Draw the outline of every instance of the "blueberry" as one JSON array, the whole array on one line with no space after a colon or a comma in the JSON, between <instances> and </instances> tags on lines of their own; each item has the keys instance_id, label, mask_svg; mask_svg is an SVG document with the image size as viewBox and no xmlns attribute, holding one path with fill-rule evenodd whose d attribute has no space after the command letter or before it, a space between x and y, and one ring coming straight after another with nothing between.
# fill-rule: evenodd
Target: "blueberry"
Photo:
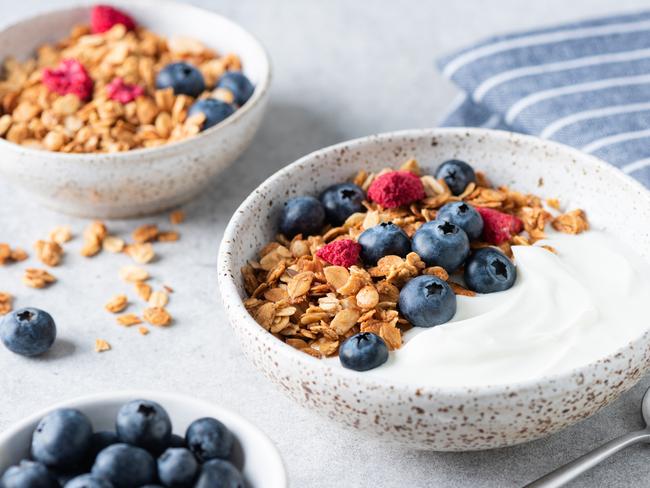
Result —
<instances>
[{"instance_id":1,"label":"blueberry","mask_svg":"<svg viewBox=\"0 0 650 488\"><path fill-rule=\"evenodd\" d=\"M517 273L516 268L510 259L499 250L491 247L487 247L478 250L468 260L465 267L464 280L469 289L479 293L489 293L503 291L512 287L516 279Z\"/></svg>"},{"instance_id":2,"label":"blueberry","mask_svg":"<svg viewBox=\"0 0 650 488\"><path fill-rule=\"evenodd\" d=\"M365 332L354 335L346 340L341 346L339 352L340 361L343 367L358 371L365 371L376 368L387 361L388 357L388 349L384 339L373 333Z\"/></svg>"},{"instance_id":3,"label":"blueberry","mask_svg":"<svg viewBox=\"0 0 650 488\"><path fill-rule=\"evenodd\" d=\"M325 211L319 200L310 196L302 196L292 198L285 203L281 213L279 227L282 234L289 238L293 238L296 234L301 234L305 237L319 233L324 225L325 221Z\"/></svg>"},{"instance_id":4,"label":"blueberry","mask_svg":"<svg viewBox=\"0 0 650 488\"><path fill-rule=\"evenodd\" d=\"M4 317L0 322L0 338L6 347L14 353L26 356L36 356L44 353L51 347L56 337L56 326L54 320L47 312L34 308L23 308L14 311Z\"/></svg>"},{"instance_id":5,"label":"blueberry","mask_svg":"<svg viewBox=\"0 0 650 488\"><path fill-rule=\"evenodd\" d=\"M227 461L216 459L207 462L203 464L200 475L194 488L245 488L243 476L236 467Z\"/></svg>"},{"instance_id":6,"label":"blueberry","mask_svg":"<svg viewBox=\"0 0 650 488\"><path fill-rule=\"evenodd\" d=\"M254 91L254 86L244 74L238 71L227 71L220 79L217 84L217 88L225 89L229 91L233 94L236 104L240 106L244 104L252 95Z\"/></svg>"},{"instance_id":7,"label":"blueberry","mask_svg":"<svg viewBox=\"0 0 650 488\"><path fill-rule=\"evenodd\" d=\"M423 275L412 279L400 290L399 301L399 310L414 327L431 327L448 322L454 315L456 311L456 297L449 285L438 277L427 275Z\"/></svg>"},{"instance_id":8,"label":"blueberry","mask_svg":"<svg viewBox=\"0 0 650 488\"><path fill-rule=\"evenodd\" d=\"M79 410L65 408L52 411L39 422L32 436L31 452L34 459L50 467L61 469L74 469L85 459L86 453L89 448L92 434L92 425L88 418Z\"/></svg>"},{"instance_id":9,"label":"blueberry","mask_svg":"<svg viewBox=\"0 0 650 488\"><path fill-rule=\"evenodd\" d=\"M217 458L222 459L229 459L233 450L234 438L229 429L221 422L213 418L206 417L196 420L188 427L185 437L187 445L197 458L201 462Z\"/></svg>"},{"instance_id":10,"label":"blueberry","mask_svg":"<svg viewBox=\"0 0 650 488\"><path fill-rule=\"evenodd\" d=\"M467 234L458 226L450 222L442 220L435 220L426 223L419 228L414 235L412 241L413 249L428 266L441 266L449 273L453 272L461 266L469 254L470 249Z\"/></svg>"},{"instance_id":11,"label":"blueberry","mask_svg":"<svg viewBox=\"0 0 650 488\"><path fill-rule=\"evenodd\" d=\"M458 195L462 193L470 182L476 182L476 176L472 167L464 161L453 159L440 164L435 173L435 178L438 179L443 178L454 195Z\"/></svg>"},{"instance_id":12,"label":"blueberry","mask_svg":"<svg viewBox=\"0 0 650 488\"><path fill-rule=\"evenodd\" d=\"M119 443L118 435L114 432L110 431L99 431L92 434L87 458L91 466L94 461L98 453L105 448L111 445Z\"/></svg>"},{"instance_id":13,"label":"blueberry","mask_svg":"<svg viewBox=\"0 0 650 488\"><path fill-rule=\"evenodd\" d=\"M114 488L112 483L104 478L98 477L91 474L84 474L74 478L65 484L65 488Z\"/></svg>"},{"instance_id":14,"label":"blueberry","mask_svg":"<svg viewBox=\"0 0 650 488\"><path fill-rule=\"evenodd\" d=\"M370 228L365 231L359 236L358 241L362 248L361 253L361 258L366 265L375 265L380 258L389 255L397 255L404 258L411 250L411 243L409 238L405 232L398 226L390 222L383 222L378 225Z\"/></svg>"},{"instance_id":15,"label":"blueberry","mask_svg":"<svg viewBox=\"0 0 650 488\"><path fill-rule=\"evenodd\" d=\"M169 448L157 459L158 471L158 476L161 482L166 486L172 488L189 488L193 486L193 482L197 475L199 469L199 465L193 453L185 448Z\"/></svg>"},{"instance_id":16,"label":"blueberry","mask_svg":"<svg viewBox=\"0 0 650 488\"><path fill-rule=\"evenodd\" d=\"M320 200L324 208L328 220L332 225L339 226L351 215L358 212L365 212L365 208L362 203L365 198L365 193L360 187L352 183L343 183L330 186L320 195Z\"/></svg>"},{"instance_id":17,"label":"blueberry","mask_svg":"<svg viewBox=\"0 0 650 488\"><path fill-rule=\"evenodd\" d=\"M191 105L188 111L188 117L191 117L202 112L205 116L205 119L200 130L206 130L216 125L224 120L235 112L235 108L231 104L211 98L199 100Z\"/></svg>"},{"instance_id":18,"label":"blueberry","mask_svg":"<svg viewBox=\"0 0 650 488\"><path fill-rule=\"evenodd\" d=\"M154 483L156 479L156 464L154 459L148 452L141 448L120 443L109 446L101 451L97 457L92 468L92 474L97 477L104 478L111 482L115 488L137 488L147 484Z\"/></svg>"},{"instance_id":19,"label":"blueberry","mask_svg":"<svg viewBox=\"0 0 650 488\"><path fill-rule=\"evenodd\" d=\"M23 460L16 466L12 466L7 469L0 480L0 487L5 488L58 488L58 484L44 465L38 462Z\"/></svg>"},{"instance_id":20,"label":"blueberry","mask_svg":"<svg viewBox=\"0 0 650 488\"><path fill-rule=\"evenodd\" d=\"M174 448L186 447L185 439L182 437L178 435L174 434L173 433L170 439L169 447L176 447Z\"/></svg>"},{"instance_id":21,"label":"blueberry","mask_svg":"<svg viewBox=\"0 0 650 488\"><path fill-rule=\"evenodd\" d=\"M201 73L196 67L184 62L177 62L166 65L158 74L156 78L156 88L163 89L171 87L176 95L183 94L196 97L202 93L205 89L205 85L203 77Z\"/></svg>"},{"instance_id":22,"label":"blueberry","mask_svg":"<svg viewBox=\"0 0 650 488\"><path fill-rule=\"evenodd\" d=\"M471 205L464 202L450 202L445 205L439 210L436 218L439 220L446 220L458 226L464 230L470 240L478 239L481 235L483 228L483 219L477 210Z\"/></svg>"},{"instance_id":23,"label":"blueberry","mask_svg":"<svg viewBox=\"0 0 650 488\"><path fill-rule=\"evenodd\" d=\"M172 427L169 416L162 406L155 402L146 400L134 400L122 406L118 413L116 421L116 432L121 442L146 449L155 455L159 454L167 448L170 442Z\"/></svg>"}]
</instances>

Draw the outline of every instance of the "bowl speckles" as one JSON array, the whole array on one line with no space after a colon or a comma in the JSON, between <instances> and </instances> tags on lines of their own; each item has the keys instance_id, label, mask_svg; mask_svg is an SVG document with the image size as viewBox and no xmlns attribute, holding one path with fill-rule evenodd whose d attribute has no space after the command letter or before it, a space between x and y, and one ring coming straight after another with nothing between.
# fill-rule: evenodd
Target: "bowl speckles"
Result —
<instances>
[{"instance_id":1,"label":"bowl speckles","mask_svg":"<svg viewBox=\"0 0 650 488\"><path fill-rule=\"evenodd\" d=\"M0 139L0 175L28 192L39 202L58 211L84 217L101 218L119 218L134 217L162 211L188 201L206 187L212 179L234 162L250 143L260 124L266 108L271 74L269 59L264 49L254 37L235 23L215 13L185 4L159 0L137 0L126 2L110 2L131 14L140 24L157 33L167 35L182 35L195 38L221 53L234 52L241 57L245 73L255 85L255 93L244 106L223 122L189 139L155 148L108 154L70 154L32 149ZM21 59L29 57L37 46L64 37L73 25L89 22L90 6L51 11L22 21L0 31L0 59L11 56Z\"/></svg>"},{"instance_id":2,"label":"bowl speckles","mask_svg":"<svg viewBox=\"0 0 650 488\"><path fill-rule=\"evenodd\" d=\"M242 299L245 295L239 270L274 233L278 212L287 196L297 194L316 194L330 184L343 181L362 168L373 171L415 157L429 173L445 159L462 158L486 173L492 181L546 197L556 197L568 208L585 208L594 227L617 233L622 240L632 244L646 260L650 258L650 193L633 180L599 160L562 145L511 133L478 129L437 129L408 131L363 138L321 150L306 156L272 176L252 193L235 213L227 229L220 249L219 274L221 296L229 319L246 355L263 373L297 402L327 417L390 442L418 449L459 451L495 448L537 439L573 424L593 414L636 383L650 366L650 332L645 333L625 347L596 362L562 375L532 378L522 383L469 388L459 384L452 388L433 387L408 382L389 384L318 360L285 345L260 327L245 310Z\"/></svg>"}]
</instances>

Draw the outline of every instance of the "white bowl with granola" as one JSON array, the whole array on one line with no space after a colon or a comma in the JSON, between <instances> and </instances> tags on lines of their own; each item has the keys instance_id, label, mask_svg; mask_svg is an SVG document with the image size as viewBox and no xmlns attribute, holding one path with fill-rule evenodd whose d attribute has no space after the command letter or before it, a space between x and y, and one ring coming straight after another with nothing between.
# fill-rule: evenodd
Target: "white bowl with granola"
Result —
<instances>
[{"instance_id":1,"label":"white bowl with granola","mask_svg":"<svg viewBox=\"0 0 650 488\"><path fill-rule=\"evenodd\" d=\"M511 445L543 437L590 416L637 382L650 366L650 330L643 311L650 289L647 220L650 216L650 193L633 180L599 160L562 145L527 136L480 129L437 129L408 131L357 139L312 153L272 176L248 197L231 219L220 249L219 274L222 302L247 357L294 400L339 422L392 443L429 450L477 450ZM290 196L320 196L328 223L331 209L321 193L332 184L356 182L365 198L362 209L343 216L343 224L316 224L306 239L287 223L295 202L284 205ZM450 180L431 177L442 162L453 159L467 161L475 170L471 182L455 190ZM388 230L390 220L409 245L372 256L378 241L370 241L363 235L380 227ZM476 233L440 210L449 204L480 213L483 228ZM427 245L455 236L466 235L460 242L465 251L432 255ZM411 300L419 282L428 283L424 303ZM433 229L440 229L441 238L419 239ZM320 218L314 213L310 219L290 222L308 226ZM486 253L497 258L482 265ZM437 293L450 301L434 301Z\"/></svg>"},{"instance_id":2,"label":"white bowl with granola","mask_svg":"<svg viewBox=\"0 0 650 488\"><path fill-rule=\"evenodd\" d=\"M120 218L154 213L188 201L237 158L251 142L266 109L271 74L268 56L259 42L239 25L213 12L176 2L141 0L115 3L117 9L102 7L79 7L51 11L13 24L0 32L0 59L4 60L4 72L0 87L0 175L30 193L35 199L56 210L85 217Z\"/></svg>"}]
</instances>

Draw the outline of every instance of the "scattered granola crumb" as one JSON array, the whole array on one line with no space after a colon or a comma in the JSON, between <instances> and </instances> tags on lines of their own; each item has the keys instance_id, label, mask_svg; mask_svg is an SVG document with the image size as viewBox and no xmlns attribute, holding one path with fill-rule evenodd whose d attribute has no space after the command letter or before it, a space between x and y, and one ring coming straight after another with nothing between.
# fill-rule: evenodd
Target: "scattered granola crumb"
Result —
<instances>
[{"instance_id":1,"label":"scattered granola crumb","mask_svg":"<svg viewBox=\"0 0 650 488\"><path fill-rule=\"evenodd\" d=\"M41 269L33 268L27 268L22 279L23 283L27 286L34 288L43 288L55 282L56 278L45 270Z\"/></svg>"},{"instance_id":2,"label":"scattered granola crumb","mask_svg":"<svg viewBox=\"0 0 650 488\"><path fill-rule=\"evenodd\" d=\"M72 232L70 226L58 226L50 232L49 237L50 241L54 242L60 245L70 241L72 238Z\"/></svg>"},{"instance_id":3,"label":"scattered granola crumb","mask_svg":"<svg viewBox=\"0 0 650 488\"><path fill-rule=\"evenodd\" d=\"M125 247L124 252L128 255L137 263L141 264L145 264L151 262L155 257L155 252L153 246L150 242L140 243L130 244Z\"/></svg>"},{"instance_id":4,"label":"scattered granola crumb","mask_svg":"<svg viewBox=\"0 0 650 488\"><path fill-rule=\"evenodd\" d=\"M123 239L111 235L107 235L103 240L103 249L109 252L115 253L119 253L123 251L125 247L125 243Z\"/></svg>"},{"instance_id":5,"label":"scattered granola crumb","mask_svg":"<svg viewBox=\"0 0 650 488\"><path fill-rule=\"evenodd\" d=\"M171 212L169 216L169 220L171 224L176 225L183 223L185 220L185 213L181 210L176 210L172 212Z\"/></svg>"},{"instance_id":6,"label":"scattered granola crumb","mask_svg":"<svg viewBox=\"0 0 650 488\"><path fill-rule=\"evenodd\" d=\"M100 221L94 221L85 229L83 235L84 239L84 243L80 254L85 257L93 257L101 251L103 242L107 235L107 229L104 223Z\"/></svg>"},{"instance_id":7,"label":"scattered granola crumb","mask_svg":"<svg viewBox=\"0 0 650 488\"><path fill-rule=\"evenodd\" d=\"M175 231L163 231L158 234L158 241L161 242L169 242L178 241L180 237L179 233Z\"/></svg>"},{"instance_id":8,"label":"scattered granola crumb","mask_svg":"<svg viewBox=\"0 0 650 488\"><path fill-rule=\"evenodd\" d=\"M133 240L137 243L142 243L154 241L158 238L159 231L158 226L154 224L144 225L137 228L132 232L132 236Z\"/></svg>"},{"instance_id":9,"label":"scattered granola crumb","mask_svg":"<svg viewBox=\"0 0 650 488\"><path fill-rule=\"evenodd\" d=\"M128 327L142 323L142 320L135 314L130 313L121 315L116 318L118 324L123 326Z\"/></svg>"},{"instance_id":10,"label":"scattered granola crumb","mask_svg":"<svg viewBox=\"0 0 650 488\"><path fill-rule=\"evenodd\" d=\"M171 322L171 316L164 307L149 307L144 310L143 315L144 320L150 324L156 326L168 326Z\"/></svg>"},{"instance_id":11,"label":"scattered granola crumb","mask_svg":"<svg viewBox=\"0 0 650 488\"><path fill-rule=\"evenodd\" d=\"M149 306L155 308L161 308L166 306L169 301L169 298L166 292L162 291L154 291L151 295L148 301Z\"/></svg>"},{"instance_id":12,"label":"scattered granola crumb","mask_svg":"<svg viewBox=\"0 0 650 488\"><path fill-rule=\"evenodd\" d=\"M143 326L142 326L138 328L138 330L141 335L146 335L150 333L149 329Z\"/></svg>"},{"instance_id":13,"label":"scattered granola crumb","mask_svg":"<svg viewBox=\"0 0 650 488\"><path fill-rule=\"evenodd\" d=\"M120 276L124 281L134 283L146 281L149 277L149 273L144 269L133 265L128 266L120 268Z\"/></svg>"},{"instance_id":14,"label":"scattered granola crumb","mask_svg":"<svg viewBox=\"0 0 650 488\"><path fill-rule=\"evenodd\" d=\"M28 258L27 254L24 250L20 248L16 248L12 249L7 243L0 243L0 266L2 266L12 262L18 262L23 261Z\"/></svg>"},{"instance_id":15,"label":"scattered granola crumb","mask_svg":"<svg viewBox=\"0 0 650 488\"><path fill-rule=\"evenodd\" d=\"M123 294L120 294L115 296L105 305L105 309L109 312L114 313L120 313L126 308L128 304L128 300L127 296Z\"/></svg>"},{"instance_id":16,"label":"scattered granola crumb","mask_svg":"<svg viewBox=\"0 0 650 488\"><path fill-rule=\"evenodd\" d=\"M111 350L111 345L106 341L102 339L96 339L95 344L95 351L98 352L103 352Z\"/></svg>"},{"instance_id":17,"label":"scattered granola crumb","mask_svg":"<svg viewBox=\"0 0 650 488\"><path fill-rule=\"evenodd\" d=\"M13 299L12 295L7 292L0 292L0 316L8 314L12 309L13 303Z\"/></svg>"},{"instance_id":18,"label":"scattered granola crumb","mask_svg":"<svg viewBox=\"0 0 650 488\"><path fill-rule=\"evenodd\" d=\"M60 262L63 254L63 249L57 242L51 241L38 240L34 245L37 257L44 264L53 267L57 266Z\"/></svg>"},{"instance_id":19,"label":"scattered granola crumb","mask_svg":"<svg viewBox=\"0 0 650 488\"><path fill-rule=\"evenodd\" d=\"M28 258L28 254L24 249L17 247L18 248L14 248L11 252L10 258L15 262L20 262L25 260ZM0 262L1 266L2 262Z\"/></svg>"},{"instance_id":20,"label":"scattered granola crumb","mask_svg":"<svg viewBox=\"0 0 650 488\"><path fill-rule=\"evenodd\" d=\"M560 203L558 199L556 198L547 198L546 201L547 205L552 208L556 210L560 210Z\"/></svg>"},{"instance_id":21,"label":"scattered granola crumb","mask_svg":"<svg viewBox=\"0 0 650 488\"><path fill-rule=\"evenodd\" d=\"M148 301L151 295L152 291L152 290L151 286L143 282L137 282L133 285L135 286L136 292L141 299L145 301Z\"/></svg>"}]
</instances>

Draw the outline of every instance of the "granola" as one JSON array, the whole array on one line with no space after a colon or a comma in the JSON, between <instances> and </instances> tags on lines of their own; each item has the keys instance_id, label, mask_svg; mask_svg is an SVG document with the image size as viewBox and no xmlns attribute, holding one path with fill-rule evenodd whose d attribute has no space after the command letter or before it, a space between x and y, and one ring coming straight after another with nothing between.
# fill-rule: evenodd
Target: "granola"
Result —
<instances>
[{"instance_id":1,"label":"granola","mask_svg":"<svg viewBox=\"0 0 650 488\"><path fill-rule=\"evenodd\" d=\"M202 113L189 118L188 110L196 99L215 98L229 104L234 112L239 104L231 90L224 88L213 89L225 73L242 70L241 58L231 52L221 55L196 40L178 36L165 38L143 27L117 23L107 30L98 31L89 25L76 25L67 36L51 44L45 44L37 48L35 57L22 61L7 57L3 64L4 77L0 83L0 138L32 148L69 153L110 153L158 146L190 137L201 131L205 117ZM174 62L184 62L196 67L206 87L196 98L182 93L175 94L172 88L157 89L156 77L162 69Z\"/></svg>"},{"instance_id":2,"label":"granola","mask_svg":"<svg viewBox=\"0 0 650 488\"><path fill-rule=\"evenodd\" d=\"M262 327L287 344L315 357L328 357L336 355L345 340L361 332L372 332L382 338L389 350L401 348L403 333L413 327L398 308L400 289L417 276L430 275L447 282L455 294L471 297L477 295L439 266L427 266L417 253L411 252L402 257L397 255L385 255L374 265L362 265L360 260L350 266L333 264L329 253L318 252L331 243L346 240L356 241L363 232L383 222L391 222L400 227L410 239L424 223L434 220L440 208L449 202L464 202L474 207L492 210L509 224L506 233L500 228L499 243L489 242L480 237L471 241L472 249L495 246L512 259L512 245L531 245L546 237L545 228L551 223L556 230L567 233L579 233L589 228L583 210L575 210L556 217L551 214L561 206L555 198L546 204L536 195L522 193L503 186L492 186L484 174L477 171L475 181L469 183L458 195L454 195L444 179L422 174L416 160L408 160L398 171L409 173L406 197L391 195L383 200L390 208L364 198L362 211L350 214L340 226L325 225L319 233L305 237L301 233L292 238L279 234L259 251L258 259L250 262L241 269L244 287L248 295L244 303L248 311ZM391 173L392 169L387 168L377 173L360 171L350 181L367 192L375 179ZM416 180L421 182L425 195L419 195ZM391 184L392 175L381 184ZM352 247L339 245L349 252Z\"/></svg>"}]
</instances>

